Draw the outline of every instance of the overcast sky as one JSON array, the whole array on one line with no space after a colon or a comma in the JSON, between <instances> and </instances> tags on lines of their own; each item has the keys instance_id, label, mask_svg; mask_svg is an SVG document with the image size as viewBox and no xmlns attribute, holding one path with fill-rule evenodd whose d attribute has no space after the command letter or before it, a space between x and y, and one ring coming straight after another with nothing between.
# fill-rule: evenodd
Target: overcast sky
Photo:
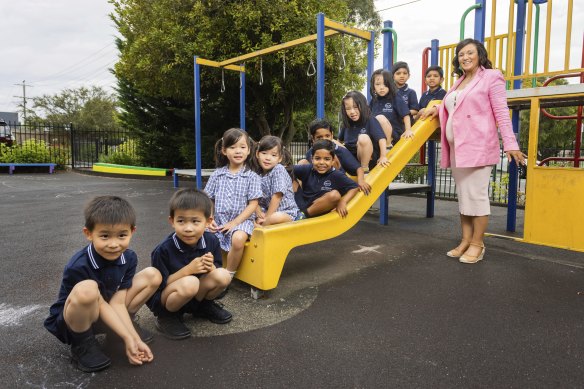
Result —
<instances>
[{"instance_id":1,"label":"overcast sky","mask_svg":"<svg viewBox=\"0 0 584 389\"><path fill-rule=\"evenodd\" d=\"M23 89L21 83L26 80L26 94L28 98L45 94L55 94L66 88L96 85L110 88L116 83L109 70L117 60L117 51L113 40L117 33L109 16L114 8L105 0L0 0L0 8L2 37L0 79L0 111L14 112L22 101ZM412 76L409 83L420 95L421 81L421 54L423 49L430 45L431 39L439 39L441 45L455 43L459 40L459 30L460 18L465 9L474 4L474 0L376 0L375 4L383 20L392 20L398 35L398 60L406 60L410 65ZM554 49L552 65L559 66L563 64L563 53L567 0L557 0L553 2L552 45ZM580 63L584 25L584 1L574 1L571 68L579 67ZM498 0L497 35L506 32L507 25L508 1ZM472 12L467 18L466 36L472 36L474 17ZM376 68L382 65L381 52L376 61ZM488 4L487 23L489 27L490 4L489 0ZM542 25L547 6L542 6ZM543 41L539 46L543 54Z\"/></svg>"}]
</instances>

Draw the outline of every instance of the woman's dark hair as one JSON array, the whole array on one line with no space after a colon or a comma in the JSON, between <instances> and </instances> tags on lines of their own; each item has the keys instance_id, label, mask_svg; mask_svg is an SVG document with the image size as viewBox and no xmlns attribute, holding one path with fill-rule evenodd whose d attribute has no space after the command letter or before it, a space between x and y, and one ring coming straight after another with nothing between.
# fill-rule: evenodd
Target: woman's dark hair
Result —
<instances>
[{"instance_id":1,"label":"woman's dark hair","mask_svg":"<svg viewBox=\"0 0 584 389\"><path fill-rule=\"evenodd\" d=\"M367 103L365 96L361 93L357 91L349 91L342 99L340 110L340 115L341 115L344 128L349 128L353 124L350 120L346 112L344 104L347 99L353 99L353 101L359 110L361 115L357 124L362 124L366 123L369 119L370 115L370 109Z\"/></svg>"},{"instance_id":2,"label":"woman's dark hair","mask_svg":"<svg viewBox=\"0 0 584 389\"><path fill-rule=\"evenodd\" d=\"M251 168L251 157L254 153L254 144L253 140L249 137L248 133L242 129L238 128L231 128L224 133L222 138L217 141L214 148L215 150L215 162L217 168L227 166L229 162L228 158L224 155L222 151L235 144L242 138L240 137L245 137L247 145L250 150L250 155L246 159L244 164L246 168Z\"/></svg>"},{"instance_id":3,"label":"woman's dark hair","mask_svg":"<svg viewBox=\"0 0 584 389\"><path fill-rule=\"evenodd\" d=\"M257 174L261 175L265 174L259 162L257 157L257 153L264 151L274 149L272 148L277 147L279 153L282 158L281 164L286 167L289 174L292 167L292 157L289 151L285 147L281 138L271 135L267 135L262 137L255 147L255 151L253 155L253 161L252 168Z\"/></svg>"},{"instance_id":4,"label":"woman's dark hair","mask_svg":"<svg viewBox=\"0 0 584 389\"><path fill-rule=\"evenodd\" d=\"M370 82L370 91L373 101L378 99L377 93L376 95L374 84L375 84L375 78L380 75L383 77L384 84L389 90L387 97L392 100L397 94L397 88L393 79L392 75L389 71L382 69L376 69L372 74Z\"/></svg>"},{"instance_id":5,"label":"woman's dark hair","mask_svg":"<svg viewBox=\"0 0 584 389\"><path fill-rule=\"evenodd\" d=\"M472 44L476 47L479 59L479 65L487 69L492 69L493 67L491 62L488 58L488 54L486 49L484 45L479 41L471 38L467 38L458 43L456 47L454 57L452 61L453 70L452 75L454 77L461 77L464 73L460 66L458 58L459 51L467 45Z\"/></svg>"},{"instance_id":6,"label":"woman's dark hair","mask_svg":"<svg viewBox=\"0 0 584 389\"><path fill-rule=\"evenodd\" d=\"M334 159L335 155L335 146L334 142L325 139L321 139L321 140L316 141L313 146L313 158L316 153L317 150L323 149L329 151L329 152Z\"/></svg>"}]
</instances>

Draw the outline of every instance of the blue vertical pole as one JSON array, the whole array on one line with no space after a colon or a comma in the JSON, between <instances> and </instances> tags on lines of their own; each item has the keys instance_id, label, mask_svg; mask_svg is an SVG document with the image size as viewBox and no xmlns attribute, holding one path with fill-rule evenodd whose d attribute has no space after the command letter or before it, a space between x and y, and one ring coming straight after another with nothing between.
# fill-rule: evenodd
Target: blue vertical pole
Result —
<instances>
[{"instance_id":1,"label":"blue vertical pole","mask_svg":"<svg viewBox=\"0 0 584 389\"><path fill-rule=\"evenodd\" d=\"M474 40L475 39L483 43L485 39L485 25L486 17L485 19L486 13L486 0L476 0L475 3L481 5L481 7L476 9L475 12ZM492 0L495 1L497 0Z\"/></svg>"},{"instance_id":2,"label":"blue vertical pole","mask_svg":"<svg viewBox=\"0 0 584 389\"><path fill-rule=\"evenodd\" d=\"M521 75L523 70L523 58L526 14L526 3L520 0L517 4L516 37L515 48L514 75ZM517 188L518 180L516 164L511 162L508 167L509 181L508 186L507 231L514 232L516 228L517 194ZM519 110L513 110L512 115L512 124L514 133L518 135L520 123L520 119ZM521 80L519 79L513 81L513 89L521 89Z\"/></svg>"},{"instance_id":3,"label":"blue vertical pole","mask_svg":"<svg viewBox=\"0 0 584 389\"><path fill-rule=\"evenodd\" d=\"M393 45L394 47L393 36L391 31L383 31L383 46L382 50L383 54L383 69L390 71L395 59L393 56ZM380 216L380 225L388 225L388 215L389 211L388 206L388 198L389 194L387 187L382 193L378 199L379 203ZM390 19L384 22L384 28L393 28L393 23ZM369 87L368 89L368 98L369 96ZM370 76L367 78L370 79Z\"/></svg>"},{"instance_id":4,"label":"blue vertical pole","mask_svg":"<svg viewBox=\"0 0 584 389\"><path fill-rule=\"evenodd\" d=\"M428 183L430 186L430 191L427 195L427 217L429 218L434 216L435 203L436 183L436 142L433 140L429 140L428 143L427 153L428 161ZM439 42L436 38L431 41L430 62L431 66L434 66L438 65L439 59Z\"/></svg>"},{"instance_id":5,"label":"blue vertical pole","mask_svg":"<svg viewBox=\"0 0 584 389\"><path fill-rule=\"evenodd\" d=\"M317 65L317 102L316 113L318 118L325 118L325 113L324 88L325 86L325 65L324 61L325 49L325 36L324 13L317 13L317 51L316 55Z\"/></svg>"},{"instance_id":6,"label":"blue vertical pole","mask_svg":"<svg viewBox=\"0 0 584 389\"><path fill-rule=\"evenodd\" d=\"M240 128L244 130L246 130L245 114L246 114L245 109L245 102L246 104L245 95L245 67L244 71L240 71ZM239 65L244 66L244 64Z\"/></svg>"},{"instance_id":7,"label":"blue vertical pole","mask_svg":"<svg viewBox=\"0 0 584 389\"><path fill-rule=\"evenodd\" d=\"M194 56L194 114L195 136L195 154L196 176L196 183L197 189L202 189L201 166L201 123L200 118L201 114L200 105L200 66L197 62L197 56Z\"/></svg>"},{"instance_id":8,"label":"blue vertical pole","mask_svg":"<svg viewBox=\"0 0 584 389\"><path fill-rule=\"evenodd\" d=\"M368 54L367 75L367 79L366 83L367 91L367 101L371 101L370 85L370 81L374 70L375 50L375 44L374 46L375 38L375 31L370 31L371 35L371 39L368 43L368 49L367 56Z\"/></svg>"},{"instance_id":9,"label":"blue vertical pole","mask_svg":"<svg viewBox=\"0 0 584 389\"><path fill-rule=\"evenodd\" d=\"M385 31L383 34L383 69L390 71L393 64L395 60L393 57L393 34L389 31ZM393 23L390 19L384 22L384 29L393 28Z\"/></svg>"}]
</instances>

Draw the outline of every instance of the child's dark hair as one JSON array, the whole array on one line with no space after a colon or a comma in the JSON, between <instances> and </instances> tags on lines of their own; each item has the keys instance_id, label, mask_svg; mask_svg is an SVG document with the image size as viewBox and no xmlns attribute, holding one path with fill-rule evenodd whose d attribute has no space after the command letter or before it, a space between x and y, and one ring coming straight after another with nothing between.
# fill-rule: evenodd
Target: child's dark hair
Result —
<instances>
[{"instance_id":1,"label":"child's dark hair","mask_svg":"<svg viewBox=\"0 0 584 389\"><path fill-rule=\"evenodd\" d=\"M374 87L376 76L382 75L384 84L389 90L388 94L385 97L392 99L396 96L397 92L397 88L393 79L392 74L388 71L384 69L376 69L372 74L370 82L370 92L373 100L377 100L379 98L376 93Z\"/></svg>"},{"instance_id":2,"label":"child's dark hair","mask_svg":"<svg viewBox=\"0 0 584 389\"><path fill-rule=\"evenodd\" d=\"M215 145L215 162L217 168L227 166L229 162L228 158L224 155L222 151L235 144L242 138L240 137L245 137L247 145L250 150L250 155L253 155L254 142L253 141L247 132L242 129L238 128L231 128L224 132L222 138L217 141ZM244 163L246 168L251 168L251 158L247 157Z\"/></svg>"},{"instance_id":3,"label":"child's dark hair","mask_svg":"<svg viewBox=\"0 0 584 389\"><path fill-rule=\"evenodd\" d=\"M310 136L314 137L317 130L322 128L327 129L333 133L332 125L328 120L324 119L315 119L310 123L308 127Z\"/></svg>"},{"instance_id":4,"label":"child's dark hair","mask_svg":"<svg viewBox=\"0 0 584 389\"><path fill-rule=\"evenodd\" d=\"M444 78L444 73L443 69L439 66L438 65L434 65L427 68L425 72L425 77L427 77L429 73L429 72L434 71L438 72L440 78Z\"/></svg>"},{"instance_id":5,"label":"child's dark hair","mask_svg":"<svg viewBox=\"0 0 584 389\"><path fill-rule=\"evenodd\" d=\"M266 135L260 139L260 141L256 144L253 159L253 169L257 174L261 175L265 174L257 158L257 154L263 151L270 150L277 146L278 152L282 158L281 164L287 168L292 166L292 157L289 151L285 147L283 141L279 137L271 135Z\"/></svg>"},{"instance_id":6,"label":"child's dark hair","mask_svg":"<svg viewBox=\"0 0 584 389\"><path fill-rule=\"evenodd\" d=\"M170 217L174 218L175 211L180 210L196 210L202 212L207 219L211 216L213 208L213 204L211 200L205 192L190 188L183 188L174 193L169 202L169 213Z\"/></svg>"},{"instance_id":7,"label":"child's dark hair","mask_svg":"<svg viewBox=\"0 0 584 389\"><path fill-rule=\"evenodd\" d=\"M406 69L406 70L410 75L410 70L408 65L406 62L402 61L397 61L399 62L395 62L392 67L392 75L393 75L400 69Z\"/></svg>"},{"instance_id":8,"label":"child's dark hair","mask_svg":"<svg viewBox=\"0 0 584 389\"><path fill-rule=\"evenodd\" d=\"M360 112L360 116L358 124L362 124L366 123L369 119L370 115L370 109L368 105L365 96L361 92L357 91L350 91L342 98L340 115L341 115L344 128L349 128L353 124L350 120L346 112L344 104L347 99L351 98L359 110Z\"/></svg>"},{"instance_id":9,"label":"child's dark hair","mask_svg":"<svg viewBox=\"0 0 584 389\"><path fill-rule=\"evenodd\" d=\"M335 145L332 141L324 139L319 139L321 140L316 141L312 147L313 151L313 156L315 155L317 150L323 149L329 151L329 152L334 159L335 155Z\"/></svg>"},{"instance_id":10,"label":"child's dark hair","mask_svg":"<svg viewBox=\"0 0 584 389\"><path fill-rule=\"evenodd\" d=\"M134 228L136 224L136 216L133 208L128 201L116 196L98 196L90 200L86 205L84 209L85 226L89 231L93 231L97 223L98 224L112 225L119 224L127 224Z\"/></svg>"}]
</instances>

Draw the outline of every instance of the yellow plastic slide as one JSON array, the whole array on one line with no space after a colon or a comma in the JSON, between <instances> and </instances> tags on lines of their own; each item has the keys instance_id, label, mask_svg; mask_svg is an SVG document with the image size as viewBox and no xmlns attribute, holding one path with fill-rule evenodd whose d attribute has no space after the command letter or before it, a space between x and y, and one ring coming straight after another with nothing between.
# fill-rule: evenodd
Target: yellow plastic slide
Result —
<instances>
[{"instance_id":1,"label":"yellow plastic slide","mask_svg":"<svg viewBox=\"0 0 584 389\"><path fill-rule=\"evenodd\" d=\"M342 218L334 211L322 216L299 221L258 228L254 230L250 240L246 245L242 261L236 274L236 278L260 290L267 290L274 289L277 285L287 256L292 248L332 238L344 233L357 223L403 168L439 126L438 119L419 121L413 126L415 137L408 139L401 139L388 154L389 166L385 167L375 167L365 178L372 188L371 193L366 197L361 191L348 203L348 214L346 218Z\"/></svg>"}]
</instances>

